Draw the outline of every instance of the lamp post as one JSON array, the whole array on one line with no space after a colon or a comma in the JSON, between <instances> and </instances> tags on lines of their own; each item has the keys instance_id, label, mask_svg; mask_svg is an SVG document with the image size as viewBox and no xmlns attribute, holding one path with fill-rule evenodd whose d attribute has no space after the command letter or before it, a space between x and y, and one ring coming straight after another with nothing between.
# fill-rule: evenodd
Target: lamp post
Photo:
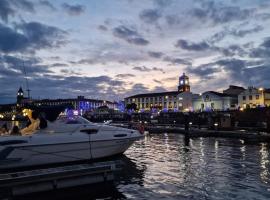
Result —
<instances>
[{"instance_id":1,"label":"lamp post","mask_svg":"<svg viewBox=\"0 0 270 200\"><path fill-rule=\"evenodd\" d=\"M264 88L259 88L259 91L263 92L262 93L262 102L263 106L265 106L264 103L265 105L264 98Z\"/></svg>"}]
</instances>

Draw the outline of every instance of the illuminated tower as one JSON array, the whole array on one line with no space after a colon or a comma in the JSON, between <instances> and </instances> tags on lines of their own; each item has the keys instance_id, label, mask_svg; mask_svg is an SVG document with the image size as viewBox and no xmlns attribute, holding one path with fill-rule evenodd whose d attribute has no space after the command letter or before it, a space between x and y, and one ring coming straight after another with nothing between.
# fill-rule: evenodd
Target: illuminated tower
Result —
<instances>
[{"instance_id":1,"label":"illuminated tower","mask_svg":"<svg viewBox=\"0 0 270 200\"><path fill-rule=\"evenodd\" d=\"M179 77L179 82L178 91L181 92L190 92L189 77L184 74L186 73L183 73L183 75Z\"/></svg>"},{"instance_id":2,"label":"illuminated tower","mask_svg":"<svg viewBox=\"0 0 270 200\"><path fill-rule=\"evenodd\" d=\"M17 94L17 104L21 104L21 103L24 98L24 93L21 87L20 87Z\"/></svg>"}]
</instances>

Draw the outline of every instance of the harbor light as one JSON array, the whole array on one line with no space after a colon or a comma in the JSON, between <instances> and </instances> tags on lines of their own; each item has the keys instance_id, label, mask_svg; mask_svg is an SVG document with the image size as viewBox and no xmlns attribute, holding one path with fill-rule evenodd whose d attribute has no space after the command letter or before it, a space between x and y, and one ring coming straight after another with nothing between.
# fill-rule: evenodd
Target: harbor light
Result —
<instances>
[{"instance_id":1,"label":"harbor light","mask_svg":"<svg viewBox=\"0 0 270 200\"><path fill-rule=\"evenodd\" d=\"M244 108L242 107L241 106L240 111L244 111Z\"/></svg>"},{"instance_id":2,"label":"harbor light","mask_svg":"<svg viewBox=\"0 0 270 200\"><path fill-rule=\"evenodd\" d=\"M189 122L189 125L192 125L192 122Z\"/></svg>"},{"instance_id":3,"label":"harbor light","mask_svg":"<svg viewBox=\"0 0 270 200\"><path fill-rule=\"evenodd\" d=\"M214 126L217 127L218 125L218 123L215 123Z\"/></svg>"},{"instance_id":4,"label":"harbor light","mask_svg":"<svg viewBox=\"0 0 270 200\"><path fill-rule=\"evenodd\" d=\"M261 87L260 89L259 87L259 91L263 91L265 89Z\"/></svg>"},{"instance_id":5,"label":"harbor light","mask_svg":"<svg viewBox=\"0 0 270 200\"><path fill-rule=\"evenodd\" d=\"M12 121L14 121L16 116L14 114L12 117Z\"/></svg>"}]
</instances>

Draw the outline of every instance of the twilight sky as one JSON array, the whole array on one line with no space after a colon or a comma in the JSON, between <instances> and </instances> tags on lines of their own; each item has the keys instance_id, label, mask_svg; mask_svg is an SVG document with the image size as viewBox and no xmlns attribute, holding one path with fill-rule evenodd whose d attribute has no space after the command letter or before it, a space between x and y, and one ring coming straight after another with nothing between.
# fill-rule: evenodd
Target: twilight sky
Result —
<instances>
[{"instance_id":1,"label":"twilight sky","mask_svg":"<svg viewBox=\"0 0 270 200\"><path fill-rule=\"evenodd\" d=\"M97 98L111 100L118 100L130 95L146 92L157 92L177 89L179 75L184 72L190 76L192 92L202 92L208 90L220 91L227 88L229 84L244 86L270 87L270 0L137 0L4 0L0 0L0 103L10 103L15 102L17 89L21 86L26 90L23 66L25 66L32 98L59 98L76 97L81 94L88 98Z\"/></svg>"}]
</instances>

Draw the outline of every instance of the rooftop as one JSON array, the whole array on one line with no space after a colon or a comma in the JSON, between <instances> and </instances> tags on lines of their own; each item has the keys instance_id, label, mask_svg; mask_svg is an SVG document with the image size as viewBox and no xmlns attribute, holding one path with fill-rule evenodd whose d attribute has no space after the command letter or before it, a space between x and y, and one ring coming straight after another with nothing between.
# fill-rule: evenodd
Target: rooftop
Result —
<instances>
[{"instance_id":1,"label":"rooftop","mask_svg":"<svg viewBox=\"0 0 270 200\"><path fill-rule=\"evenodd\" d=\"M136 98L147 97L151 97L164 96L168 96L166 95L170 96L174 96L180 94L178 93L182 93L178 91L169 91L167 92L151 93L147 93L139 94L127 97L124 99L131 98Z\"/></svg>"}]
</instances>

